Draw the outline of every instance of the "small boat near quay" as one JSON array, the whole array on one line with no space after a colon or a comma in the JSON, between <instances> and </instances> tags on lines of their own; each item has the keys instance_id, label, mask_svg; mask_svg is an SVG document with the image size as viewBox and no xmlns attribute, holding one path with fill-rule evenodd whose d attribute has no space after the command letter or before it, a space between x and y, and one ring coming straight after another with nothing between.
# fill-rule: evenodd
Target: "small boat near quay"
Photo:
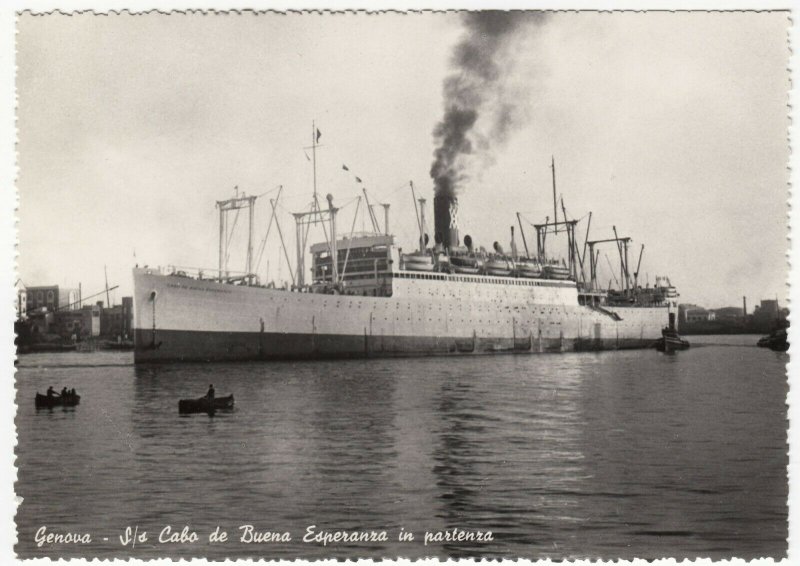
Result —
<instances>
[{"instance_id":1,"label":"small boat near quay","mask_svg":"<svg viewBox=\"0 0 800 566\"><path fill-rule=\"evenodd\" d=\"M33 353L50 353L73 352L77 350L77 344L51 343L34 343L32 344L18 345L18 353L22 354Z\"/></svg>"},{"instance_id":2,"label":"small boat near quay","mask_svg":"<svg viewBox=\"0 0 800 566\"><path fill-rule=\"evenodd\" d=\"M690 347L690 343L686 340L681 339L675 326L675 317L674 313L669 313L669 325L662 329L662 337L654 343L654 348L661 352L668 353L680 350L685 350Z\"/></svg>"},{"instance_id":3,"label":"small boat near quay","mask_svg":"<svg viewBox=\"0 0 800 566\"><path fill-rule=\"evenodd\" d=\"M662 338L657 341L655 346L657 350L668 353L679 350L684 350L690 348L690 343L686 340L681 339L675 330L671 330L666 328L662 331L663 335Z\"/></svg>"},{"instance_id":4,"label":"small boat near quay","mask_svg":"<svg viewBox=\"0 0 800 566\"><path fill-rule=\"evenodd\" d=\"M787 328L777 328L768 335L759 339L756 346L768 348L774 351L784 352L788 351L789 347Z\"/></svg>"},{"instance_id":5,"label":"small boat near quay","mask_svg":"<svg viewBox=\"0 0 800 566\"><path fill-rule=\"evenodd\" d=\"M179 414L204 413L214 412L218 410L232 410L234 407L234 397L232 394L226 397L221 397L210 399L206 396L196 399L183 399L179 401Z\"/></svg>"}]
</instances>

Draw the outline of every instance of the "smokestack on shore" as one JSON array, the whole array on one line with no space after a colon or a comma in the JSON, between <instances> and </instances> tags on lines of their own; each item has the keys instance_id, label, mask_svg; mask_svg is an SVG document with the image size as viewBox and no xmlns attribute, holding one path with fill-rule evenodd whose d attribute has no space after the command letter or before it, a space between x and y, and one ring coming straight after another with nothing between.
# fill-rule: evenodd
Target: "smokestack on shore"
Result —
<instances>
[{"instance_id":1,"label":"smokestack on shore","mask_svg":"<svg viewBox=\"0 0 800 566\"><path fill-rule=\"evenodd\" d=\"M458 201L454 195L446 194L439 194L434 197L434 214L435 232L437 243L441 243L445 249L451 249L459 246L459 235L457 219Z\"/></svg>"}]
</instances>

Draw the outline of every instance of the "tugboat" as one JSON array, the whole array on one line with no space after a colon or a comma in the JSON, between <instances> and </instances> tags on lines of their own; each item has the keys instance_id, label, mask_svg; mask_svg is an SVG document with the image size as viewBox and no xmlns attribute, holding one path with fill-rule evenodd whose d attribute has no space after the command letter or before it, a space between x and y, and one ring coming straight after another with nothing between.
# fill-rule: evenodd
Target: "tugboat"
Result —
<instances>
[{"instance_id":1,"label":"tugboat","mask_svg":"<svg viewBox=\"0 0 800 566\"><path fill-rule=\"evenodd\" d=\"M774 351L784 352L788 351L789 347L787 328L786 326L780 326L771 332L769 335L762 338L757 342L757 346L769 348Z\"/></svg>"},{"instance_id":2,"label":"tugboat","mask_svg":"<svg viewBox=\"0 0 800 566\"><path fill-rule=\"evenodd\" d=\"M654 347L659 351L666 353L670 353L679 350L684 350L690 348L690 343L686 340L681 339L675 327L675 313L669 313L669 326L662 329L662 337L655 342Z\"/></svg>"}]
</instances>

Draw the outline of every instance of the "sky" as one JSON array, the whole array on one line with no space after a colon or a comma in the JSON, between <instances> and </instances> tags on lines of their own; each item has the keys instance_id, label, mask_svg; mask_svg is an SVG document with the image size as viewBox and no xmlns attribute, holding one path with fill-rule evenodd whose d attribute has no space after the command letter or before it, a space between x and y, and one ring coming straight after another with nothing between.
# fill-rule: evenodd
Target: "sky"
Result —
<instances>
[{"instance_id":1,"label":"sky","mask_svg":"<svg viewBox=\"0 0 800 566\"><path fill-rule=\"evenodd\" d=\"M17 27L18 272L24 285L82 286L84 297L104 290L104 265L117 302L132 291L131 267L138 264L217 268L219 227L215 201L233 197L235 188L260 197L256 206L256 249L265 232L277 186L283 187L277 213L294 268L294 225L289 212L304 210L312 199L313 171L305 149L311 143L313 121L322 134L317 155L317 184L320 195L332 194L340 210L339 232L370 227L362 214L352 223L359 191L365 186L372 201L390 203L390 228L403 248L415 246L417 231L409 180L428 201L428 219L432 219L434 132L446 105L442 83L455 72L452 52L467 32L460 14L188 14L19 16ZM458 190L460 231L487 248L496 240L507 246L516 211L533 223L552 216L551 158L555 158L557 189L571 218L582 218L578 238L584 239L588 212L592 211L591 240L626 235L633 239L632 256L645 244L639 281L653 283L657 275L668 275L684 301L713 308L778 297L783 304L787 295L788 101L789 13L556 12L524 28L508 47L492 100L475 125L476 152L466 158L468 175ZM274 226L258 266L262 280L290 278ZM491 139L489 115L505 100L515 103L514 121L504 141ZM241 216L231 238L230 269L244 269L245 218ZM599 275L604 286L614 276L607 269ZM616 249L603 249L613 262ZM311 240L325 238L318 229Z\"/></svg>"}]
</instances>

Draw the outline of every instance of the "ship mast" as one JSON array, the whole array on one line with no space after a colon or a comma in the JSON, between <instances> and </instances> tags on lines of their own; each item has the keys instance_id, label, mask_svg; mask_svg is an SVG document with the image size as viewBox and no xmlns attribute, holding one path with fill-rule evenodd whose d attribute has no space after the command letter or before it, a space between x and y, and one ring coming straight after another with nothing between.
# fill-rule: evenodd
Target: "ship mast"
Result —
<instances>
[{"instance_id":1,"label":"ship mast","mask_svg":"<svg viewBox=\"0 0 800 566\"><path fill-rule=\"evenodd\" d=\"M296 224L296 243L297 261L296 276L293 284L298 288L303 288L305 284L305 256L306 242L311 225L321 223L332 262L332 283L336 286L338 277L338 252L336 242L336 213L340 210L333 205L333 198L331 194L327 195L328 206L327 210L320 207L317 183L316 158L316 149L321 133L312 120L312 154L313 176L313 198L309 212L293 213ZM327 219L330 225L330 240L326 224Z\"/></svg>"},{"instance_id":2,"label":"ship mast","mask_svg":"<svg viewBox=\"0 0 800 566\"><path fill-rule=\"evenodd\" d=\"M111 305L109 292L107 274L107 270L105 265L104 264L105 285L105 289L107 304L107 308L111 308L112 305Z\"/></svg>"},{"instance_id":3,"label":"ship mast","mask_svg":"<svg viewBox=\"0 0 800 566\"><path fill-rule=\"evenodd\" d=\"M320 205L318 195L316 157L316 149L321 133L317 127L314 120L312 120L312 144L310 147L312 154L313 186L313 197L309 213L300 215L294 214L296 221L297 255L297 274L295 278L297 285L302 286L304 282L305 260L305 251L308 235L311 225L321 221L326 242L331 252L333 245L328 238L328 232L324 221L323 210ZM305 218L307 215L310 219L306 222L300 222L299 218ZM305 225L305 231L301 228Z\"/></svg>"},{"instance_id":4,"label":"ship mast","mask_svg":"<svg viewBox=\"0 0 800 566\"><path fill-rule=\"evenodd\" d=\"M317 184L316 152L316 148L319 135L315 125L315 121L312 120L312 153L313 175L313 197L315 205L318 207Z\"/></svg>"},{"instance_id":5,"label":"ship mast","mask_svg":"<svg viewBox=\"0 0 800 566\"><path fill-rule=\"evenodd\" d=\"M554 156L551 156L552 183L553 193L554 222L555 228L554 233L557 234L558 232L557 201L556 192L556 177L554 160Z\"/></svg>"}]
</instances>

